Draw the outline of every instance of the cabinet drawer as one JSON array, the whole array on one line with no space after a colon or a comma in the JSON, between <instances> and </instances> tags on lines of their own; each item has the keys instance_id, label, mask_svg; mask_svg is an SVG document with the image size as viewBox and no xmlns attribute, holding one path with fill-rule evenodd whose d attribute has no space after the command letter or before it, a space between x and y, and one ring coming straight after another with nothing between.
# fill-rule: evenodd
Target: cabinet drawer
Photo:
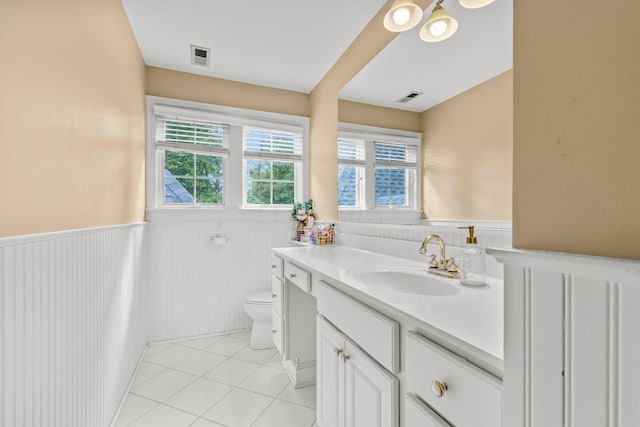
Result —
<instances>
[{"instance_id":1,"label":"cabinet drawer","mask_svg":"<svg viewBox=\"0 0 640 427\"><path fill-rule=\"evenodd\" d=\"M273 306L273 311L277 313L282 317L283 315L283 283L281 279L275 276L272 276L272 284Z\"/></svg>"},{"instance_id":2,"label":"cabinet drawer","mask_svg":"<svg viewBox=\"0 0 640 427\"><path fill-rule=\"evenodd\" d=\"M423 402L413 393L408 393L405 397L405 409L406 427L412 427L416 426L425 427L452 427Z\"/></svg>"},{"instance_id":3,"label":"cabinet drawer","mask_svg":"<svg viewBox=\"0 0 640 427\"><path fill-rule=\"evenodd\" d=\"M289 262L286 262L284 266L284 277L289 280L304 291L308 293L310 292L310 273L304 270Z\"/></svg>"},{"instance_id":4,"label":"cabinet drawer","mask_svg":"<svg viewBox=\"0 0 640 427\"><path fill-rule=\"evenodd\" d=\"M283 335L284 324L283 319L274 311L272 314L272 327L273 341L278 351L282 355L284 355L284 333Z\"/></svg>"},{"instance_id":5,"label":"cabinet drawer","mask_svg":"<svg viewBox=\"0 0 640 427\"><path fill-rule=\"evenodd\" d=\"M318 298L317 303L318 311L356 343L385 368L395 374L399 372L399 324L374 310L339 291L324 282L320 282L317 291Z\"/></svg>"},{"instance_id":6,"label":"cabinet drawer","mask_svg":"<svg viewBox=\"0 0 640 427\"><path fill-rule=\"evenodd\" d=\"M282 278L283 276L283 259L280 257L276 255L272 255L271 260L271 267L272 275Z\"/></svg>"},{"instance_id":7,"label":"cabinet drawer","mask_svg":"<svg viewBox=\"0 0 640 427\"><path fill-rule=\"evenodd\" d=\"M502 381L435 343L413 332L408 332L406 342L406 363L407 391L414 392L449 421L458 427L497 427L502 425ZM440 398L436 396L437 389L431 385L436 380L447 387Z\"/></svg>"}]
</instances>

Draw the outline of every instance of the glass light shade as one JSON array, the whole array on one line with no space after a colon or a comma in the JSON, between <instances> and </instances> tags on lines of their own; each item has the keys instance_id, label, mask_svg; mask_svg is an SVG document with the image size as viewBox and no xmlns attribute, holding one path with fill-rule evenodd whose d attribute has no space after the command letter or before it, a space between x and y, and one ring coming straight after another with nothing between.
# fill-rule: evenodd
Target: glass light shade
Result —
<instances>
[{"instance_id":1,"label":"glass light shade","mask_svg":"<svg viewBox=\"0 0 640 427\"><path fill-rule=\"evenodd\" d=\"M475 9L483 7L493 2L495 0L459 0L460 3L463 7L471 9Z\"/></svg>"},{"instance_id":2,"label":"glass light shade","mask_svg":"<svg viewBox=\"0 0 640 427\"><path fill-rule=\"evenodd\" d=\"M420 31L419 35L422 40L426 42L437 42L445 40L453 35L457 31L458 25L457 21L448 15L446 11L439 5L437 5Z\"/></svg>"},{"instance_id":3,"label":"glass light shade","mask_svg":"<svg viewBox=\"0 0 640 427\"><path fill-rule=\"evenodd\" d=\"M391 7L385 16L383 22L385 29L392 32L400 32L408 30L412 28L418 24L422 18L423 14L423 10L412 1L414 0L395 0Z\"/></svg>"}]
</instances>

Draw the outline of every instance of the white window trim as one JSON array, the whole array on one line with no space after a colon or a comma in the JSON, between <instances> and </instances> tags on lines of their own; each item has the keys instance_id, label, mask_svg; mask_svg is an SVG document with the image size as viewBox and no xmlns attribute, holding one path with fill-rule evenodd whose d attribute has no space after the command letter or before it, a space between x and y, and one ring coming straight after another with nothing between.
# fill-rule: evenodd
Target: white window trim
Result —
<instances>
[{"instance_id":1,"label":"white window trim","mask_svg":"<svg viewBox=\"0 0 640 427\"><path fill-rule=\"evenodd\" d=\"M346 207L338 207L340 218L363 218L369 216L376 218L382 216L387 219L400 214L404 217L419 219L422 213L422 169L421 149L422 141L422 133L341 122L337 125L339 137L344 138L363 139L367 141L365 145L364 186L364 206L360 208ZM416 153L415 194L408 194L413 200L412 207L375 207L375 173L374 146L373 141L384 143L392 143L416 146ZM370 211L372 214L365 213Z\"/></svg>"},{"instance_id":2,"label":"white window trim","mask_svg":"<svg viewBox=\"0 0 640 427\"><path fill-rule=\"evenodd\" d=\"M236 210L240 209L253 210L289 210L291 207L259 206L244 206L244 170L242 136L242 126L254 126L277 130L303 132L303 156L300 177L302 182L298 184L298 200L309 200L309 118L300 116L246 109L152 96L146 96L146 200L147 212L159 210L183 210L192 213L196 211L217 211L227 209ZM163 192L164 178L161 174L163 170L162 160L156 154L155 127L155 114L172 114L186 116L220 123L229 124L229 154L224 163L223 175L224 183L224 205L163 205Z\"/></svg>"}]
</instances>

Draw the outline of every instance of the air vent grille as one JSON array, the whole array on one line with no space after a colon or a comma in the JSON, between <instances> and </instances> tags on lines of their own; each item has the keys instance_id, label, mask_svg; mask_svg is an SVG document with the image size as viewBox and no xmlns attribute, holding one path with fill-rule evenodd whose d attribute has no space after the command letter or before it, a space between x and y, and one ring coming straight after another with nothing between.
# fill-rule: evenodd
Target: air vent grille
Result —
<instances>
[{"instance_id":1,"label":"air vent grille","mask_svg":"<svg viewBox=\"0 0 640 427\"><path fill-rule=\"evenodd\" d=\"M397 101L399 103L406 103L410 101L423 94L423 92L415 91L411 91L411 92L402 98Z\"/></svg>"},{"instance_id":2,"label":"air vent grille","mask_svg":"<svg viewBox=\"0 0 640 427\"><path fill-rule=\"evenodd\" d=\"M197 46L191 44L191 63L194 65L209 67L210 63L211 49Z\"/></svg>"}]
</instances>

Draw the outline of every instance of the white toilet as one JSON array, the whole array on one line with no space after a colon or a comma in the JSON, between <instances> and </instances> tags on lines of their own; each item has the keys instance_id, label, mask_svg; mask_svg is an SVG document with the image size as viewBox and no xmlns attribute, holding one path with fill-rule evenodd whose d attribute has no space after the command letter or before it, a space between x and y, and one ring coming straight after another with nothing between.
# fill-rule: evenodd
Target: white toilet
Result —
<instances>
[{"instance_id":1,"label":"white toilet","mask_svg":"<svg viewBox=\"0 0 640 427\"><path fill-rule=\"evenodd\" d=\"M262 292L249 295L245 298L244 304L244 309L247 314L253 321L251 332L250 345L252 349L266 349L275 347L272 336L272 313L273 297L271 292Z\"/></svg>"}]
</instances>

